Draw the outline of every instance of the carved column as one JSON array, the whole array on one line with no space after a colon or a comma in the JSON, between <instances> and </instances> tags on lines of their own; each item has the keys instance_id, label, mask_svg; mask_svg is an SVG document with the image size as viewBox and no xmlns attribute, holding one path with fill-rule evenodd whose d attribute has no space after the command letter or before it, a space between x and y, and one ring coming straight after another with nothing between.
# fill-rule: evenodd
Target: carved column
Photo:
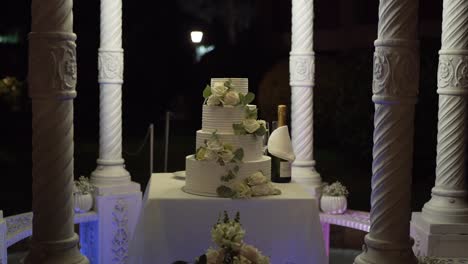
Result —
<instances>
[{"instance_id":1,"label":"carved column","mask_svg":"<svg viewBox=\"0 0 468 264\"><path fill-rule=\"evenodd\" d=\"M468 207L466 177L466 168L467 124L468 66L468 0L443 0L442 46L439 54L438 81L439 107L438 118L437 156L436 179L435 186L432 190L432 199L425 204L422 210L422 216L428 221L446 223L444 224L463 223L468 224Z\"/></svg>"},{"instance_id":2,"label":"carved column","mask_svg":"<svg viewBox=\"0 0 468 264\"><path fill-rule=\"evenodd\" d=\"M122 106L123 62L122 35L122 4L121 0L101 0L101 20L100 47L98 55L100 94L100 116L99 157L96 170L92 174L92 182L97 185L122 184L130 182L130 174L125 168L122 156Z\"/></svg>"},{"instance_id":3,"label":"carved column","mask_svg":"<svg viewBox=\"0 0 468 264\"><path fill-rule=\"evenodd\" d=\"M98 57L100 93L100 147L96 170L91 175L92 183L96 186L94 194L95 198L94 210L98 212L99 218L97 222L82 226L81 232L87 236L89 244L83 249L91 254L93 262L105 264L110 263L130 263L128 257L128 250L129 242L133 234L140 211L142 197L139 184L131 181L130 174L125 168L122 152L122 92L124 61L122 45L122 0L101 0L101 27L100 45Z\"/></svg>"},{"instance_id":4,"label":"carved column","mask_svg":"<svg viewBox=\"0 0 468 264\"><path fill-rule=\"evenodd\" d=\"M26 263L88 263L87 259L81 255L77 247L78 237L74 232L73 207L73 100L76 96L75 86L77 81L75 40L77 36L73 33L72 0L32 0L32 31L29 35L29 74L30 94L32 101L33 152L32 156L33 166L32 170L33 182L33 223L32 246Z\"/></svg>"},{"instance_id":5,"label":"carved column","mask_svg":"<svg viewBox=\"0 0 468 264\"><path fill-rule=\"evenodd\" d=\"M293 164L293 179L298 182L302 182L314 186L321 186L321 179L315 168L315 162L313 156L313 98L314 76L315 69L314 64L313 39L313 0L292 0L292 46L290 54L290 70L291 100L291 127L293 147L296 155L296 159Z\"/></svg>"},{"instance_id":6,"label":"carved column","mask_svg":"<svg viewBox=\"0 0 468 264\"><path fill-rule=\"evenodd\" d=\"M374 145L373 149L371 209L370 217L371 221L370 231L366 236L363 251L354 261L358 264L377 263L381 264L392 263L418 263L411 249L412 243L410 237L411 185L413 154L414 108L417 98L419 82L419 58L417 34L418 1L410 0L380 0L379 12L378 38L375 42L373 86L373 100L375 104L374 125Z\"/></svg>"}]
</instances>

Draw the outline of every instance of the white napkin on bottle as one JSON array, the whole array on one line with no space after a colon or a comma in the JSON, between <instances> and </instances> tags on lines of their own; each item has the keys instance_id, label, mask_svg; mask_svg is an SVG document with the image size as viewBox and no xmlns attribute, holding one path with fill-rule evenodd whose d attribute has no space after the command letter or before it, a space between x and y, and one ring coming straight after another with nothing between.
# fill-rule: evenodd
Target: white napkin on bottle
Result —
<instances>
[{"instance_id":1,"label":"white napkin on bottle","mask_svg":"<svg viewBox=\"0 0 468 264\"><path fill-rule=\"evenodd\" d=\"M291 162L295 160L295 156L292 144L287 126L281 126L273 131L270 136L268 140L267 149L268 147L268 152L277 157L286 160L291 161Z\"/></svg>"}]
</instances>

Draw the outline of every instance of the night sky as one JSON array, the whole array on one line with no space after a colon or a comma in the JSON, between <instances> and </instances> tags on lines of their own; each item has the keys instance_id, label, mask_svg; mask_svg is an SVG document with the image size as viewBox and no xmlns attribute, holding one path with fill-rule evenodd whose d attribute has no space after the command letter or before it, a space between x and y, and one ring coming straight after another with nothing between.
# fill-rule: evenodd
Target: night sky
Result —
<instances>
[{"instance_id":1,"label":"night sky","mask_svg":"<svg viewBox=\"0 0 468 264\"><path fill-rule=\"evenodd\" d=\"M276 104L289 103L288 71L287 64L290 47L290 0L219 0L135 1L123 0L123 44L125 51L125 70L123 92L124 157L134 180L145 186L149 176L147 160L148 144L144 139L148 125L153 122L156 127L155 172L163 169L163 128L165 111L172 111L169 165L169 171L184 170L184 156L194 152L195 131L201 127L201 92L211 77L249 77L250 91L256 92L261 118L272 121ZM328 0L315 2L315 16L316 85L315 92L315 154L318 170L326 181L340 180L351 188L350 206L356 209L368 210L370 191L373 105L371 99L372 61L373 45L376 35L378 0ZM97 79L97 52L99 45L99 1L74 1L74 30L77 35L78 72L77 97L75 101L75 177L90 174L95 167L98 150L99 94ZM418 191L413 203L413 210L419 210L430 195L430 188L434 185L437 112L436 77L437 67L437 52L440 47L440 32L442 1L426 0L420 2L421 75L420 96L417 107L415 152L414 189ZM0 164L2 179L0 186L0 207L7 215L30 210L31 190L31 101L27 96L27 83L23 84L21 92L13 101L0 93L1 128L0 133ZM30 1L8 1L4 0L0 20L0 36L19 34L19 43L0 43L0 77L13 76L24 82L27 75L27 34L30 29ZM215 49L203 57L199 63L195 62L195 48L188 35L193 30L205 31L203 45L214 45Z\"/></svg>"}]
</instances>

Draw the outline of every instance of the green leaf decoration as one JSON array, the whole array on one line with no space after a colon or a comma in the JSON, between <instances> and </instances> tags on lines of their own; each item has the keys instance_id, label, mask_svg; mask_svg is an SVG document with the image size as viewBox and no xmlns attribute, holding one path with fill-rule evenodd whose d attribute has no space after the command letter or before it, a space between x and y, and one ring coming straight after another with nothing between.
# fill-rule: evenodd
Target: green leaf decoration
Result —
<instances>
[{"instance_id":1,"label":"green leaf decoration","mask_svg":"<svg viewBox=\"0 0 468 264\"><path fill-rule=\"evenodd\" d=\"M235 194L233 190L226 186L222 185L218 187L216 191L217 191L217 195L224 198L230 198Z\"/></svg>"},{"instance_id":2,"label":"green leaf decoration","mask_svg":"<svg viewBox=\"0 0 468 264\"><path fill-rule=\"evenodd\" d=\"M195 159L198 160L204 160L205 158L206 150L207 149L203 147L199 147L196 151Z\"/></svg>"},{"instance_id":3,"label":"green leaf decoration","mask_svg":"<svg viewBox=\"0 0 468 264\"><path fill-rule=\"evenodd\" d=\"M260 128L255 131L255 135L258 136L264 136L266 133L266 128L264 126L260 126Z\"/></svg>"},{"instance_id":4,"label":"green leaf decoration","mask_svg":"<svg viewBox=\"0 0 468 264\"><path fill-rule=\"evenodd\" d=\"M250 104L255 99L255 95L251 92L250 92L246 94L244 98L244 102L243 100L244 105Z\"/></svg>"},{"instance_id":5,"label":"green leaf decoration","mask_svg":"<svg viewBox=\"0 0 468 264\"><path fill-rule=\"evenodd\" d=\"M218 158L217 161L217 163L221 166L225 166L225 163L223 159L222 158Z\"/></svg>"},{"instance_id":6,"label":"green leaf decoration","mask_svg":"<svg viewBox=\"0 0 468 264\"><path fill-rule=\"evenodd\" d=\"M237 164L233 169L234 173L236 173L236 175L239 171L240 168Z\"/></svg>"},{"instance_id":7,"label":"green leaf decoration","mask_svg":"<svg viewBox=\"0 0 468 264\"><path fill-rule=\"evenodd\" d=\"M244 102L245 98L244 94L240 93L238 94L239 96L239 103L240 105L244 105Z\"/></svg>"},{"instance_id":8,"label":"green leaf decoration","mask_svg":"<svg viewBox=\"0 0 468 264\"><path fill-rule=\"evenodd\" d=\"M242 148L238 148L234 153L234 159L238 161L242 161L244 156L244 152Z\"/></svg>"},{"instance_id":9,"label":"green leaf decoration","mask_svg":"<svg viewBox=\"0 0 468 264\"><path fill-rule=\"evenodd\" d=\"M228 174L226 175L221 177L221 181L226 182L230 182L228 181L232 180L236 178L236 176L232 170L229 170Z\"/></svg>"},{"instance_id":10,"label":"green leaf decoration","mask_svg":"<svg viewBox=\"0 0 468 264\"><path fill-rule=\"evenodd\" d=\"M236 135L245 135L247 134L242 123L237 123L239 124L233 124L233 128L235 136Z\"/></svg>"},{"instance_id":11,"label":"green leaf decoration","mask_svg":"<svg viewBox=\"0 0 468 264\"><path fill-rule=\"evenodd\" d=\"M211 89L210 85L206 85L205 89L203 91L203 97L206 99L210 98L208 97L211 96L212 92L211 94Z\"/></svg>"},{"instance_id":12,"label":"green leaf decoration","mask_svg":"<svg viewBox=\"0 0 468 264\"><path fill-rule=\"evenodd\" d=\"M228 224L230 220L228 215L227 211L224 211L223 214L224 218L223 219L223 223L227 224L227 222Z\"/></svg>"}]
</instances>

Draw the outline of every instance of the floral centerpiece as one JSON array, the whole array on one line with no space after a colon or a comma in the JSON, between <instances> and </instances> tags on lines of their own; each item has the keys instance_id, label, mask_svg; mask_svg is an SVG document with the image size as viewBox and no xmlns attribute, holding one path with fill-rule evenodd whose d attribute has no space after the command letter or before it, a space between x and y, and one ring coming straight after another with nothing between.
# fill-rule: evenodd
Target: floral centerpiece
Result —
<instances>
[{"instance_id":1,"label":"floral centerpiece","mask_svg":"<svg viewBox=\"0 0 468 264\"><path fill-rule=\"evenodd\" d=\"M323 212L333 214L341 214L345 212L347 208L347 197L349 194L347 188L338 181L337 181L329 185L325 185L322 190L322 196L320 200L320 207Z\"/></svg>"},{"instance_id":2,"label":"floral centerpiece","mask_svg":"<svg viewBox=\"0 0 468 264\"><path fill-rule=\"evenodd\" d=\"M235 90L232 84L231 80L224 82L214 82L213 86L207 85L203 92L203 96L207 105L214 106L225 106L232 107L242 105L240 106L245 106L250 103L254 100L255 96L254 94L250 92L246 94L241 93Z\"/></svg>"},{"instance_id":3,"label":"floral centerpiece","mask_svg":"<svg viewBox=\"0 0 468 264\"><path fill-rule=\"evenodd\" d=\"M78 180L74 182L74 189L73 193L74 197L74 208L75 212L79 213L83 213L88 211L92 208L93 202L93 198L92 194L94 190L94 186L90 183L88 178L83 176L80 176Z\"/></svg>"},{"instance_id":4,"label":"floral centerpiece","mask_svg":"<svg viewBox=\"0 0 468 264\"><path fill-rule=\"evenodd\" d=\"M223 218L219 217L217 222L213 227L211 231L211 236L212 240L218 247L217 249L211 248L207 250L205 254L199 257L195 262L195 264L270 264L270 259L262 254L258 249L248 244L244 243L243 239L246 233L240 222L240 216L239 211L236 215L235 219L231 220L225 210ZM187 264L187 262L178 261L177 263L183 263Z\"/></svg>"}]
</instances>

